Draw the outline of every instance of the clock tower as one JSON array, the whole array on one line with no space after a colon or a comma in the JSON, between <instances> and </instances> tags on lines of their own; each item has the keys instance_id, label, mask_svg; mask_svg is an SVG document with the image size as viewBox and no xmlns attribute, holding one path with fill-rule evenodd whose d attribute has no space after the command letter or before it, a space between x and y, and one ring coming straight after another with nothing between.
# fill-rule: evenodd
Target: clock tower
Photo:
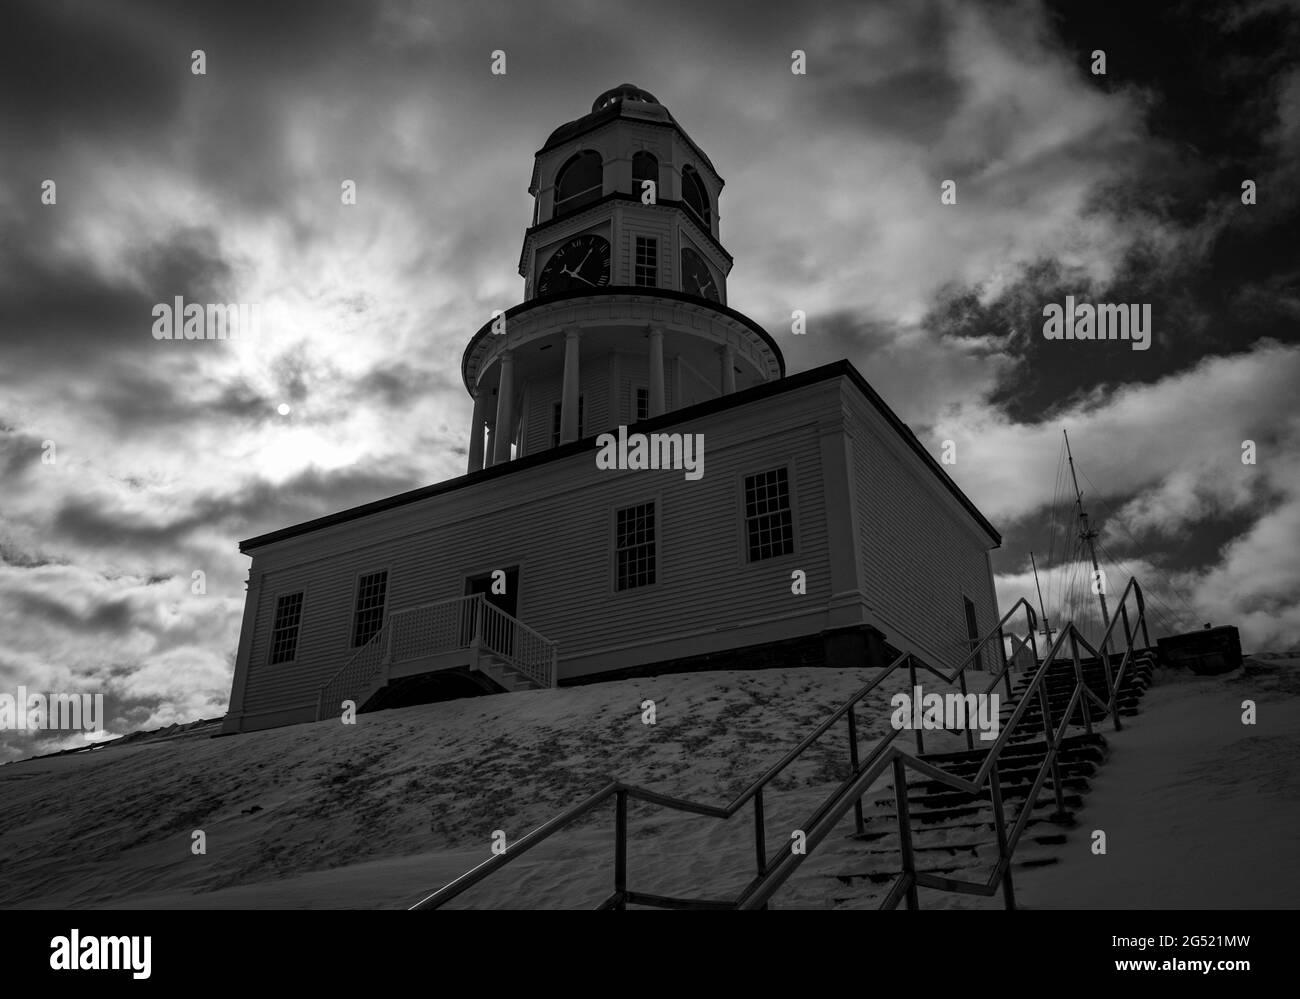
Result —
<instances>
[{"instance_id":1,"label":"clock tower","mask_svg":"<svg viewBox=\"0 0 1300 999\"><path fill-rule=\"evenodd\" d=\"M626 83L599 95L589 113L554 130L535 156L530 191L534 198L533 222L525 234L518 269L525 282L523 302L493 317L471 339L461 364L464 381L475 402L469 449L469 472L647 419L783 376L785 363L777 345L758 324L728 306L726 282L733 261L720 239L719 197L724 183L710 160L654 95Z\"/></svg>"}]
</instances>

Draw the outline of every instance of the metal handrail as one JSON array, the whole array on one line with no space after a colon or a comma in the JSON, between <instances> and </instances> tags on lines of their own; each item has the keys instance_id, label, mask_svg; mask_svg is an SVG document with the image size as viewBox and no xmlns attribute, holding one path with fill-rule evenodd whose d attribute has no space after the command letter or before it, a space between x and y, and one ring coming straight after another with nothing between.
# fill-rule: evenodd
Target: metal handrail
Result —
<instances>
[{"instance_id":1,"label":"metal handrail","mask_svg":"<svg viewBox=\"0 0 1300 999\"><path fill-rule=\"evenodd\" d=\"M1064 813L1063 791L1057 757L1076 710L1082 705L1086 731L1093 732L1086 694L1096 699L1084 680L1077 646L1091 648L1072 622L1067 624L1022 689L1019 702L971 781L900 749L894 742L900 730L886 732L863 762L858 762L855 704L906 663L914 679L918 666L950 683L963 676L976 651L1001 630L1022 603L1026 607L1031 641L1036 620L1032 607L1022 597L950 676L906 652L857 692L726 806L705 805L614 780L585 800L560 813L507 848L411 906L411 910L438 908L612 798L616 804L615 890L598 908L624 909L628 903L674 908L761 908L852 807L859 833L863 828L861 798L887 767L893 767L902 871L881 907L895 908L905 897L910 908L918 907L917 887L992 896L1000 882L1009 908L1015 907L1010 871L1011 857L1034 809L1048 774L1052 774L1058 813ZM674 810L729 820L747 801L754 804L757 875L735 901L673 898L632 891L626 885L627 803L631 798ZM966 793L978 793L988 785L998 843L999 860L984 883L935 876L915 871L907 806L906 768ZM851 774L804 824L806 852L780 851L771 859L766 855L762 789L841 718L848 718ZM1044 731L1044 757L1014 825L1008 834L996 761L1038 693ZM1131 630L1124 612L1126 649L1118 678L1112 677L1106 662L1107 700L1103 710L1119 729L1117 702L1127 663L1133 658L1133 639L1139 626L1146 637L1145 607L1136 578L1131 578L1118 606L1123 610L1130 589L1136 596L1139 617ZM1058 727L1054 731L1046 678L1069 637L1076 681ZM988 690L1007 674L1005 666ZM923 752L918 729L917 752Z\"/></svg>"},{"instance_id":2,"label":"metal handrail","mask_svg":"<svg viewBox=\"0 0 1300 999\"><path fill-rule=\"evenodd\" d=\"M805 832L805 853L784 855L767 876L760 875L738 902L740 908L761 908L832 829L892 761L894 768L903 871L880 908L894 908L906 896L909 908L917 908L917 886L970 894L993 895L1001 882L1008 908L1015 907L1010 872L1010 859L1036 805L1048 772L1052 772L1058 812L1063 812L1063 792L1056 758L1072 718L1086 691L1076 646L1072 644L1076 681L1056 734L1052 733L1050 704L1044 683L1066 636L1079 639L1078 629L1070 621L1022 691L1020 700L974 779L969 781L891 745L883 758L815 813L818 817ZM968 793L977 793L989 782L1000 858L985 883L938 877L915 871L910 859L910 825L907 817L905 765L934 780ZM1045 735L1045 755L1009 836L1006 831L996 759L1020 722L1035 690L1039 692ZM1117 730L1120 726L1115 706L1120 691L1107 670L1109 712ZM1129 584L1139 595L1139 623L1145 632L1145 611L1135 577ZM1126 629L1126 663L1133 652L1131 640ZM1085 728L1092 733L1091 718L1085 707Z\"/></svg>"},{"instance_id":3,"label":"metal handrail","mask_svg":"<svg viewBox=\"0 0 1300 999\"><path fill-rule=\"evenodd\" d=\"M629 797L673 810L728 820L748 802L754 801L756 849L761 876L767 865L763 845L765 838L762 828L762 790L839 720L847 715L852 738L851 762L857 771L856 721L852 712L857 703L906 663L915 678L915 668L921 668L949 683L960 678L965 692L964 674L978 651L1003 629L1014 614L1024 607L1031 637L1037 620L1034 610L1026 599L1020 598L949 675L911 653L901 653L888 667L857 691L816 728L725 806L708 805L613 781L584 801L569 808L517 841L503 852L488 859L412 906L412 910L436 908L458 896L526 851L595 809L613 797L625 803ZM882 737L881 745L888 746L899 733L895 730ZM923 752L921 731L915 732L919 752ZM856 818L861 826L860 808Z\"/></svg>"}]
</instances>

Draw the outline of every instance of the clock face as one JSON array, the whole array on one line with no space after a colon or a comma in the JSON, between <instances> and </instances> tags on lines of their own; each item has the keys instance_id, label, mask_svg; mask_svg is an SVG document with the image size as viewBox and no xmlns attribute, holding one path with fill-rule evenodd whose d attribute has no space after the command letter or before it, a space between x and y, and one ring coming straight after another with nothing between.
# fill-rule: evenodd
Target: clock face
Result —
<instances>
[{"instance_id":1,"label":"clock face","mask_svg":"<svg viewBox=\"0 0 1300 999\"><path fill-rule=\"evenodd\" d=\"M587 288L604 287L610 282L610 245L603 237L593 234L585 234L568 241L562 245L552 254L539 275L537 285L537 293L539 297Z\"/></svg>"},{"instance_id":2,"label":"clock face","mask_svg":"<svg viewBox=\"0 0 1300 999\"><path fill-rule=\"evenodd\" d=\"M684 247L681 252L681 276L682 290L716 302L720 301L719 292L709 267L698 253L689 247Z\"/></svg>"}]
</instances>

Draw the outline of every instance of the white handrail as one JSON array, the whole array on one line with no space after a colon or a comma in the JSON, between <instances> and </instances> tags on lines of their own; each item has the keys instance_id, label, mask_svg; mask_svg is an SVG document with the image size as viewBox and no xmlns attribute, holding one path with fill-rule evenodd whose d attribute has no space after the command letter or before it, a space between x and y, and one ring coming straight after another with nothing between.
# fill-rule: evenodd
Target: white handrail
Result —
<instances>
[{"instance_id":1,"label":"white handrail","mask_svg":"<svg viewBox=\"0 0 1300 999\"><path fill-rule=\"evenodd\" d=\"M323 714L326 702L361 697L383 672L385 664L481 645L509 667L540 686L555 687L557 670L557 644L517 618L487 602L484 594L478 593L409 607L390 613L383 627L320 687L318 716ZM472 617L465 613L472 606Z\"/></svg>"}]
</instances>

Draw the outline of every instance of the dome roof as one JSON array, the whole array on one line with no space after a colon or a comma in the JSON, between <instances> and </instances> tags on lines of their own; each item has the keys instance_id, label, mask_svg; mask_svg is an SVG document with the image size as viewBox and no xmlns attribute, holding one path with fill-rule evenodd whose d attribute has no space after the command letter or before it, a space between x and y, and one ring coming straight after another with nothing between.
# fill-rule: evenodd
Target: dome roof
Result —
<instances>
[{"instance_id":1,"label":"dome roof","mask_svg":"<svg viewBox=\"0 0 1300 999\"><path fill-rule=\"evenodd\" d=\"M717 172L709 159L690 138L669 112L655 96L631 83L624 83L599 95L593 103L591 113L557 127L547 139L539 154L620 117L669 125L676 128L691 146L699 157L716 176ZM636 113L624 115L626 105L631 105L627 110Z\"/></svg>"},{"instance_id":2,"label":"dome roof","mask_svg":"<svg viewBox=\"0 0 1300 999\"><path fill-rule=\"evenodd\" d=\"M654 104L661 104L653 95L629 83L624 83L601 94L593 103L591 110L594 113L611 104L619 103L625 100Z\"/></svg>"}]
</instances>

